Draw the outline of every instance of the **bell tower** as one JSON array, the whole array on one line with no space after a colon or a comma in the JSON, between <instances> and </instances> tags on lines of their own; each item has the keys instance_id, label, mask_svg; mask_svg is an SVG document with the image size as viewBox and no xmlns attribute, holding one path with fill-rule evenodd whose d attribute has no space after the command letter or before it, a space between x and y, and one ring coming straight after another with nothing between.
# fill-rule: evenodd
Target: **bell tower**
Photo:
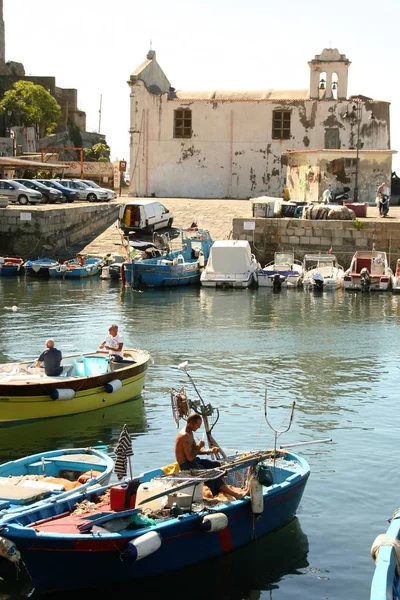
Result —
<instances>
[{"instance_id":1,"label":"bell tower","mask_svg":"<svg viewBox=\"0 0 400 600\"><path fill-rule=\"evenodd\" d=\"M310 99L321 99L321 89L324 91L322 98L329 100L347 98L348 76L348 69L351 63L344 54L340 54L338 49L329 48L325 48L320 55L315 55L315 58L308 63L310 67Z\"/></svg>"}]
</instances>

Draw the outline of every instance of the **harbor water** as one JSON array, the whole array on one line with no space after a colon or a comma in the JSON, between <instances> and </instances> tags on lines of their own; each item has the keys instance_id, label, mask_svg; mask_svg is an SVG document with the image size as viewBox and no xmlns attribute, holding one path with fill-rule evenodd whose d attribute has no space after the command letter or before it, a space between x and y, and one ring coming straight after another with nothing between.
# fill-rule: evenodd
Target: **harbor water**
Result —
<instances>
[{"instance_id":1,"label":"harbor water","mask_svg":"<svg viewBox=\"0 0 400 600\"><path fill-rule=\"evenodd\" d=\"M311 473L296 519L285 528L227 556L144 585L136 583L122 593L141 598L176 598L306 600L367 600L374 567L369 550L376 536L387 529L387 519L400 504L397 464L397 445L400 427L400 413L397 408L400 375L399 328L400 295L333 292L319 295L290 289L275 295L270 289L238 290L216 290L193 287L143 292L124 289L118 284L96 279L81 282L20 278L0 281L0 362L36 359L43 348L45 339L53 336L64 355L94 350L105 336L111 323L117 323L128 347L147 348L153 357L142 398L124 404L79 415L15 424L0 425L0 458L1 462L49 449L106 444L112 452L125 422L133 439L132 468L137 473L172 462L176 428L171 412L170 389L185 386L188 393L195 395L187 376L176 365L188 359L191 374L205 401L209 401L220 410L220 419L213 432L218 444L227 451L272 447L275 438L264 417L264 398L267 391L270 422L279 430L286 425L291 403L296 402L295 416L291 431L278 437L278 445L332 438L332 442L294 447L310 463ZM59 594L53 598L117 598L111 591L96 590L88 592ZM26 590L0 580L0 598L20 599Z\"/></svg>"}]
</instances>

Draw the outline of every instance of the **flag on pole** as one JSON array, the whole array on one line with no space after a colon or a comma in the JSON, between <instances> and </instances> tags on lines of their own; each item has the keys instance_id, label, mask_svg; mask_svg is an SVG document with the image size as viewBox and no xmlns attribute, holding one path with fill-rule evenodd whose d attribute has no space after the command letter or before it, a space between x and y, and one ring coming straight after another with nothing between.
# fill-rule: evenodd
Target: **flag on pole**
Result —
<instances>
[{"instance_id":1,"label":"flag on pole","mask_svg":"<svg viewBox=\"0 0 400 600\"><path fill-rule=\"evenodd\" d=\"M331 246L328 252L330 253L328 254L333 254L333 247Z\"/></svg>"},{"instance_id":2,"label":"flag on pole","mask_svg":"<svg viewBox=\"0 0 400 600\"><path fill-rule=\"evenodd\" d=\"M126 424L124 424L119 437L115 451L116 455L115 467L114 469L118 479L122 479L122 478L127 476L128 457L133 456L132 441L130 435L127 428ZM132 475L130 461L129 462L130 470L130 474L132 478Z\"/></svg>"}]
</instances>

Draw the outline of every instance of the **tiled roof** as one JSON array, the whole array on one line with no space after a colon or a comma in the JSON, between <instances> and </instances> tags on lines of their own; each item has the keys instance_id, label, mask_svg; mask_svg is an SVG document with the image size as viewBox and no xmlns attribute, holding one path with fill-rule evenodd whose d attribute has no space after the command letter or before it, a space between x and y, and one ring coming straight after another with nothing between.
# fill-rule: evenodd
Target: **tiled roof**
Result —
<instances>
[{"instance_id":1,"label":"tiled roof","mask_svg":"<svg viewBox=\"0 0 400 600\"><path fill-rule=\"evenodd\" d=\"M261 101L294 100L302 100L309 99L309 90L280 90L268 89L270 90L242 91L234 91L230 90L224 91L217 90L211 91L176 91L174 100L183 101L181 100L196 101Z\"/></svg>"}]
</instances>

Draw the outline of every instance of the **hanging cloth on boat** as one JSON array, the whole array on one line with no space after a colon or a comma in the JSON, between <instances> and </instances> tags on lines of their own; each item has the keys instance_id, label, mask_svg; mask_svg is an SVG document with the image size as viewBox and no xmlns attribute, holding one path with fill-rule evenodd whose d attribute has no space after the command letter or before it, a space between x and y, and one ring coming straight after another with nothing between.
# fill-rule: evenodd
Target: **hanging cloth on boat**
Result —
<instances>
[{"instance_id":1,"label":"hanging cloth on boat","mask_svg":"<svg viewBox=\"0 0 400 600\"><path fill-rule=\"evenodd\" d=\"M122 478L127 476L128 457L133 456L132 441L130 435L127 428L126 424L124 424L119 437L115 451L116 455L115 467L114 469L118 479L122 479Z\"/></svg>"}]
</instances>

